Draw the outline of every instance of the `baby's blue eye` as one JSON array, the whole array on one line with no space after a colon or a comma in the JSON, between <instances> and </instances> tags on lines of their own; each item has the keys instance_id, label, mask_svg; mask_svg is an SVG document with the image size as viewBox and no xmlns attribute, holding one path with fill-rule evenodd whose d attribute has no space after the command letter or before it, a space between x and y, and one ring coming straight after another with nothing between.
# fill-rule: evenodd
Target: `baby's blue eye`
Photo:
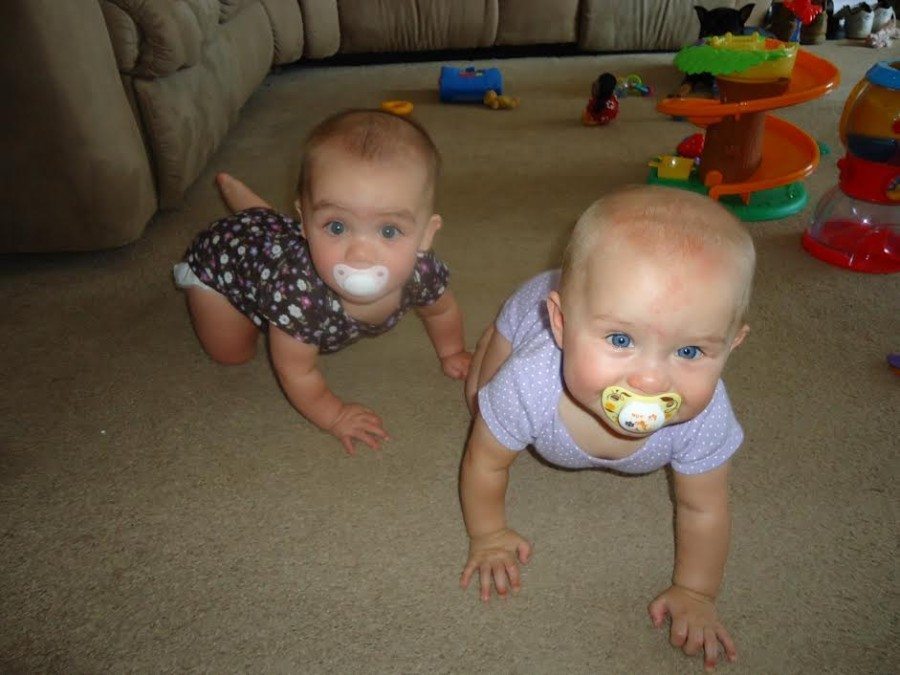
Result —
<instances>
[{"instance_id":1,"label":"baby's blue eye","mask_svg":"<svg viewBox=\"0 0 900 675\"><path fill-rule=\"evenodd\" d=\"M392 239L399 235L400 233L399 229L393 225L386 225L381 228L380 232L382 237L386 239Z\"/></svg>"},{"instance_id":2,"label":"baby's blue eye","mask_svg":"<svg viewBox=\"0 0 900 675\"><path fill-rule=\"evenodd\" d=\"M342 234L345 230L345 226L342 222L338 221L331 221L326 224L325 228L330 234L337 235Z\"/></svg>"},{"instance_id":3,"label":"baby's blue eye","mask_svg":"<svg viewBox=\"0 0 900 675\"><path fill-rule=\"evenodd\" d=\"M632 345L632 340L629 335L622 333L614 333L607 336L606 339L609 344L616 348L626 348Z\"/></svg>"},{"instance_id":4,"label":"baby's blue eye","mask_svg":"<svg viewBox=\"0 0 900 675\"><path fill-rule=\"evenodd\" d=\"M699 347L693 346L686 346L678 349L676 352L679 357L690 360L696 359L702 355L702 351Z\"/></svg>"}]
</instances>

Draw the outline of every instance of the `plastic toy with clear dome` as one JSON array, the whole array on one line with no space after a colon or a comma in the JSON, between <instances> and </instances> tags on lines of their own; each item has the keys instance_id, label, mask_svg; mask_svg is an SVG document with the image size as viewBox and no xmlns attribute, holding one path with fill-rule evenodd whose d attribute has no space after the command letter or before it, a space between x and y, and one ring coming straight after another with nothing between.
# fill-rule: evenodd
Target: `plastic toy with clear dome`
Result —
<instances>
[{"instance_id":1,"label":"plastic toy with clear dome","mask_svg":"<svg viewBox=\"0 0 900 675\"><path fill-rule=\"evenodd\" d=\"M839 125L840 138L846 149L846 155L838 161L841 181L820 199L813 215L811 224L802 237L803 245L812 255L832 264L862 272L889 273L900 271L900 61L891 63L881 62L872 67L852 91L845 104Z\"/></svg>"}]
</instances>

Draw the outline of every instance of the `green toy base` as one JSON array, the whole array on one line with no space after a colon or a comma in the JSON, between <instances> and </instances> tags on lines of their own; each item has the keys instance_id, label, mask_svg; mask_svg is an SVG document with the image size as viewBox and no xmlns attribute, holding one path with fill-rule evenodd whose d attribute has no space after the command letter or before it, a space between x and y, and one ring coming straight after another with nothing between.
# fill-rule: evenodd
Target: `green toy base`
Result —
<instances>
[{"instance_id":1,"label":"green toy base","mask_svg":"<svg viewBox=\"0 0 900 675\"><path fill-rule=\"evenodd\" d=\"M808 203L808 194L802 182L796 182L787 185L752 193L749 204L744 204L742 199L736 195L728 195L718 200L743 221L751 222L780 219L794 214L802 210ZM658 177L656 168L651 168L647 179L648 183L692 191L708 195L708 190L694 173L686 180L663 179Z\"/></svg>"}]
</instances>

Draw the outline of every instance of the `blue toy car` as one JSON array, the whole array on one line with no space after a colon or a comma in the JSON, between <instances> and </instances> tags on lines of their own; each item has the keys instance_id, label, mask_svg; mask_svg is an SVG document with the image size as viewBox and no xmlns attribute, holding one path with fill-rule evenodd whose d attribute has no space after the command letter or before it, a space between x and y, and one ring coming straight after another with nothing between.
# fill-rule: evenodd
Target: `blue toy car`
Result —
<instances>
[{"instance_id":1,"label":"blue toy car","mask_svg":"<svg viewBox=\"0 0 900 675\"><path fill-rule=\"evenodd\" d=\"M502 74L498 68L477 69L474 67L458 68L451 66L442 66L439 81L440 101L445 102L481 102L486 92L493 89L498 95L503 93Z\"/></svg>"}]
</instances>

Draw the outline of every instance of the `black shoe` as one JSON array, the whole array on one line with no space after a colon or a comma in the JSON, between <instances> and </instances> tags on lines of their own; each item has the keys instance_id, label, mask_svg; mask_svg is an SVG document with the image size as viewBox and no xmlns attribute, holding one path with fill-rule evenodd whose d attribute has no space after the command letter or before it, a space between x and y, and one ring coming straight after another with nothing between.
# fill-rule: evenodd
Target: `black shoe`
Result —
<instances>
[{"instance_id":1,"label":"black shoe","mask_svg":"<svg viewBox=\"0 0 900 675\"><path fill-rule=\"evenodd\" d=\"M826 39L831 40L840 40L846 38L845 23L845 19L848 10L846 6L835 13L833 10L833 3L829 1L827 5L829 7L826 11L827 16L826 33Z\"/></svg>"}]
</instances>

